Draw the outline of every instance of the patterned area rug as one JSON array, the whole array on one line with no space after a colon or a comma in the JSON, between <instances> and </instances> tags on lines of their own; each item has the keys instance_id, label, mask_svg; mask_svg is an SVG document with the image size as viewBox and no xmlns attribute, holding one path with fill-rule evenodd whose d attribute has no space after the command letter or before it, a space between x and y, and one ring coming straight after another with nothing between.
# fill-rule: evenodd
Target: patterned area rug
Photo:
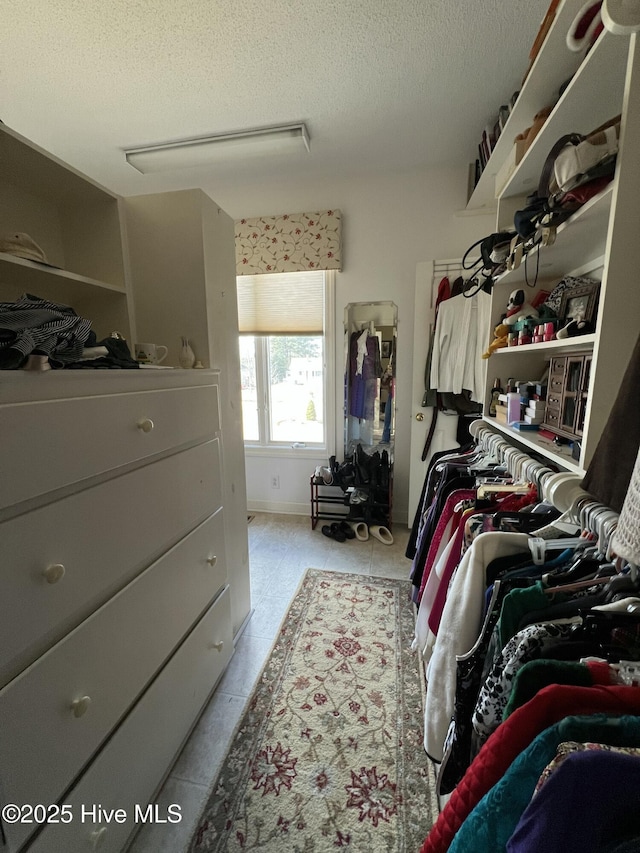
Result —
<instances>
[{"instance_id":1,"label":"patterned area rug","mask_svg":"<svg viewBox=\"0 0 640 853\"><path fill-rule=\"evenodd\" d=\"M415 629L409 582L308 569L285 617L279 634L242 719L189 848L190 853L229 853L233 851L268 851L274 853L321 853L343 847L361 853L416 853L437 815L434 773L422 747L422 690L418 663L409 646Z\"/></svg>"}]
</instances>

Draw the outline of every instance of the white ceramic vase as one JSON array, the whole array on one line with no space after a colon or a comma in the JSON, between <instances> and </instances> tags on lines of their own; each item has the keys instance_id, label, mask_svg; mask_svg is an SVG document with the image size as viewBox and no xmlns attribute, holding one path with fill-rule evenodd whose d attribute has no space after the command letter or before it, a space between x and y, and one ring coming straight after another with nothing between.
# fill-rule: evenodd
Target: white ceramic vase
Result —
<instances>
[{"instance_id":1,"label":"white ceramic vase","mask_svg":"<svg viewBox=\"0 0 640 853\"><path fill-rule=\"evenodd\" d=\"M195 355L190 345L189 339L186 337L181 337L182 345L179 357L179 363L182 368L187 369L193 368L195 361Z\"/></svg>"}]
</instances>

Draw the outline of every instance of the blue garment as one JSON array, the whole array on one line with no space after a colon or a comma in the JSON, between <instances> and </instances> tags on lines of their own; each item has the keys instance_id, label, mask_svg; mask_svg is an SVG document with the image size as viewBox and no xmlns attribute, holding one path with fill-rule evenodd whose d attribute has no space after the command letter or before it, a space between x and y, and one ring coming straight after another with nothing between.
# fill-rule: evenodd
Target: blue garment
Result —
<instances>
[{"instance_id":1,"label":"blue garment","mask_svg":"<svg viewBox=\"0 0 640 853\"><path fill-rule=\"evenodd\" d=\"M589 851L602 851L616 842L640 832L640 758L615 752L589 750L569 754L560 766L556 768L537 794L528 805L507 845L507 853L585 853Z\"/></svg>"},{"instance_id":2,"label":"blue garment","mask_svg":"<svg viewBox=\"0 0 640 853\"><path fill-rule=\"evenodd\" d=\"M555 755L558 744L567 741L607 743L612 745L640 747L640 717L627 715L617 717L604 714L587 716L569 716L540 733L524 751L514 760L505 774L485 795L467 817L456 834L447 853L506 853L506 846L530 800L542 771Z\"/></svg>"}]
</instances>

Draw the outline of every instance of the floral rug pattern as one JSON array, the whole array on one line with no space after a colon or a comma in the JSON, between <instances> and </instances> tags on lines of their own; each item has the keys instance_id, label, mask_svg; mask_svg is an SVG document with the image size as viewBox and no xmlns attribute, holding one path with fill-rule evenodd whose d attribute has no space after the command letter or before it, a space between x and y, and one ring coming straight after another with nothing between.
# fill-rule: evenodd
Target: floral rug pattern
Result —
<instances>
[{"instance_id":1,"label":"floral rug pattern","mask_svg":"<svg viewBox=\"0 0 640 853\"><path fill-rule=\"evenodd\" d=\"M273 648L242 719L189 848L190 853L226 853L257 850L278 853L318 853L344 848L364 853L413 853L418 850L437 814L433 769L422 748L422 688L417 661L410 648L415 627L409 582L308 569L286 615Z\"/></svg>"}]
</instances>

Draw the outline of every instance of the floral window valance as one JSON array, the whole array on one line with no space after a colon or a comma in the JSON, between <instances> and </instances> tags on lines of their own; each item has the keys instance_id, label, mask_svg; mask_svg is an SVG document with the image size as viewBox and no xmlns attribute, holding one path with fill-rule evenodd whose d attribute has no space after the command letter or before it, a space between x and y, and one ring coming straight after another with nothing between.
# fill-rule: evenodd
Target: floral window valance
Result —
<instances>
[{"instance_id":1,"label":"floral window valance","mask_svg":"<svg viewBox=\"0 0 640 853\"><path fill-rule=\"evenodd\" d=\"M274 273L296 272L306 270L342 270L341 233L341 214L339 210L329 210L323 212L288 214L276 216L236 220L235 225L235 239L237 275L256 275Z\"/></svg>"}]
</instances>

